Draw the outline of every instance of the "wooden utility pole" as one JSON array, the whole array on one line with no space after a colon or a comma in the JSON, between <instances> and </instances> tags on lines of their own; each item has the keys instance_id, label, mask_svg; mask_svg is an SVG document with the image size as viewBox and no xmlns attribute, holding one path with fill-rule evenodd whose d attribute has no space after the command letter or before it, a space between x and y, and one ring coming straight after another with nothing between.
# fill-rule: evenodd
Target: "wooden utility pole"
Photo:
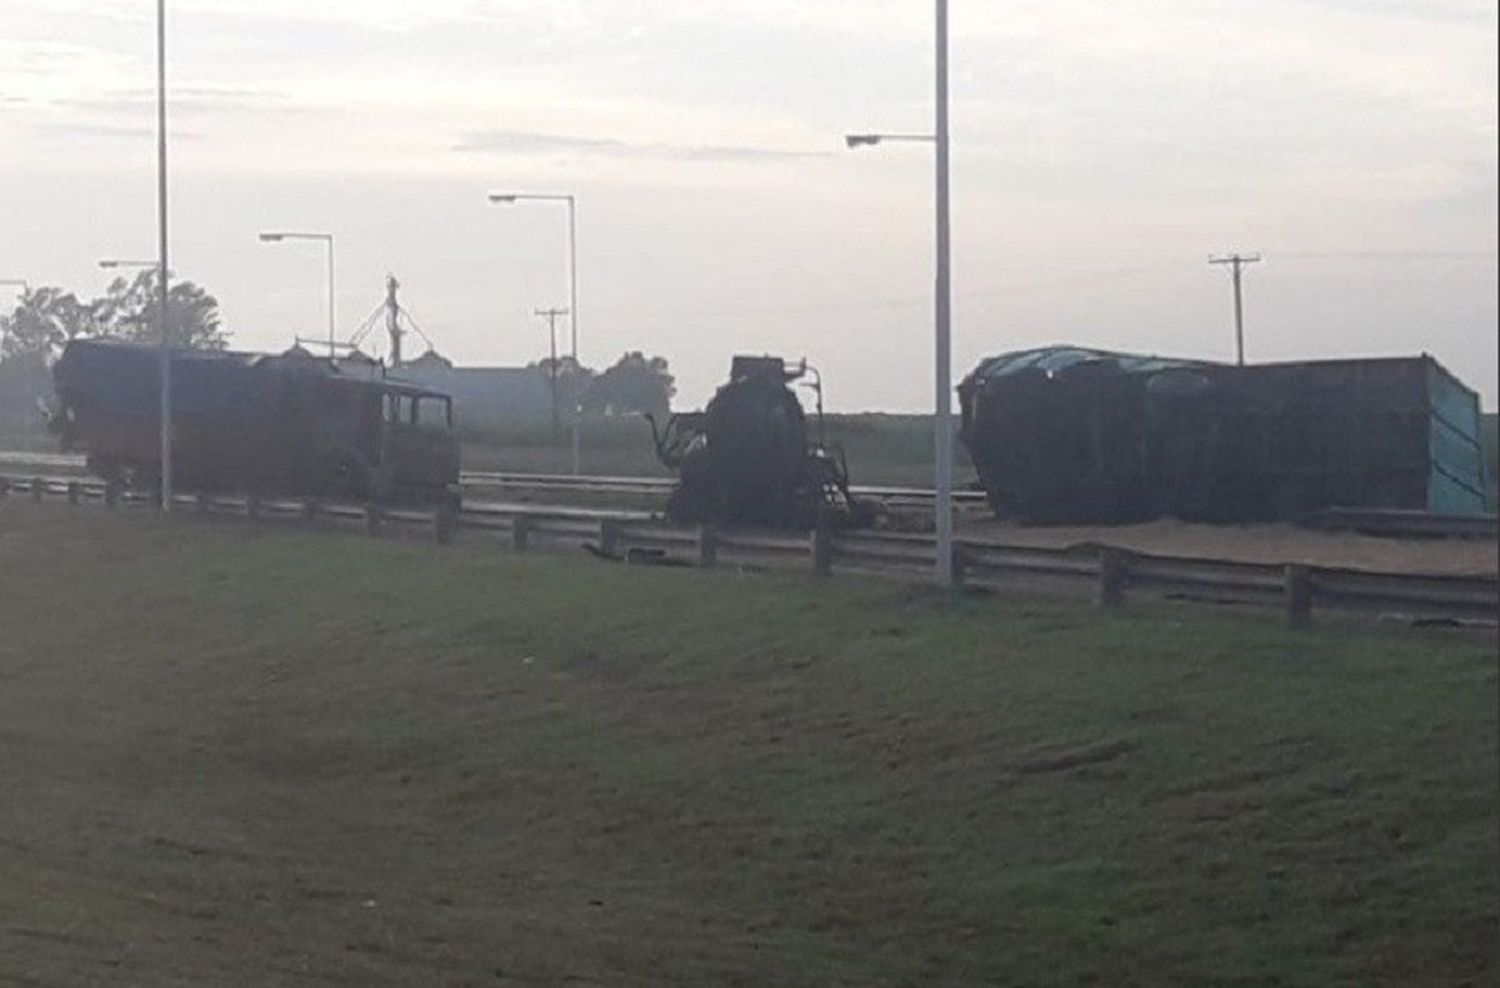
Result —
<instances>
[{"instance_id":1,"label":"wooden utility pole","mask_svg":"<svg viewBox=\"0 0 1500 988\"><path fill-rule=\"evenodd\" d=\"M1236 254L1210 258L1209 263L1216 265L1230 265L1232 269L1236 338L1237 359L1238 365L1243 366L1245 362L1242 293L1242 268L1247 265L1260 262L1260 254L1246 255Z\"/></svg>"},{"instance_id":2,"label":"wooden utility pole","mask_svg":"<svg viewBox=\"0 0 1500 988\"><path fill-rule=\"evenodd\" d=\"M559 318L570 315L570 310L566 308L537 309L534 314L548 321L550 346L549 378L551 405L551 418L553 443L558 442L560 431L560 413L558 387L558 365L556 323Z\"/></svg>"}]
</instances>

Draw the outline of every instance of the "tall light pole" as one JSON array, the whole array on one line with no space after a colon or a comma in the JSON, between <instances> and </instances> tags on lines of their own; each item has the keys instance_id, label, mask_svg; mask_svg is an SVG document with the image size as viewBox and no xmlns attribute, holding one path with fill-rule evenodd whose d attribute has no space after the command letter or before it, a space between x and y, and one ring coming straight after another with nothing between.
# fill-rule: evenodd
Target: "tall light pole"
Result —
<instances>
[{"instance_id":1,"label":"tall light pole","mask_svg":"<svg viewBox=\"0 0 1500 988\"><path fill-rule=\"evenodd\" d=\"M570 354L575 366L579 366L578 335L578 296L576 218L576 195L570 194L490 193L488 199L493 204L513 204L526 201L561 202L567 203L568 231L568 261L570 302L568 313L571 339ZM580 473L580 444L578 411L575 407L572 416L572 471L575 476Z\"/></svg>"},{"instance_id":2,"label":"tall light pole","mask_svg":"<svg viewBox=\"0 0 1500 988\"><path fill-rule=\"evenodd\" d=\"M166 23L165 0L157 0L157 12L158 196L159 268L160 435L161 506L164 513L171 513L173 500L171 357L169 318L168 185L166 64Z\"/></svg>"},{"instance_id":3,"label":"tall light pole","mask_svg":"<svg viewBox=\"0 0 1500 988\"><path fill-rule=\"evenodd\" d=\"M99 260L98 265L101 269L112 270L124 269L165 271L166 277L170 276L170 272L160 267L160 261L117 259ZM167 478L170 467L170 435L164 432L162 450L163 455L162 472L164 488L168 482ZM169 421L170 409L170 396L168 379L164 376L161 399L164 421ZM167 339L164 335L158 349L162 354L162 374L169 373L170 346ZM170 497L165 495L162 504L163 510L170 511ZM165 283L165 277L160 279Z\"/></svg>"},{"instance_id":4,"label":"tall light pole","mask_svg":"<svg viewBox=\"0 0 1500 988\"><path fill-rule=\"evenodd\" d=\"M578 355L577 251L576 246L576 196L569 194L491 193L488 198L492 204L512 204L525 201L542 201L563 202L567 203L568 225L568 259L570 302L569 322L571 333L570 355L576 363Z\"/></svg>"},{"instance_id":5,"label":"tall light pole","mask_svg":"<svg viewBox=\"0 0 1500 988\"><path fill-rule=\"evenodd\" d=\"M1230 265L1232 270L1237 360L1238 366L1243 366L1245 362L1244 329L1242 295L1242 268L1250 264L1261 262L1260 254L1246 255L1235 253L1227 256L1210 257L1209 263L1213 265Z\"/></svg>"},{"instance_id":6,"label":"tall light pole","mask_svg":"<svg viewBox=\"0 0 1500 988\"><path fill-rule=\"evenodd\" d=\"M289 240L307 240L324 242L327 248L328 342L331 360L335 358L337 346L336 339L336 308L334 235L330 233L286 232L264 232L259 235L260 241L268 243L277 243Z\"/></svg>"},{"instance_id":7,"label":"tall light pole","mask_svg":"<svg viewBox=\"0 0 1500 988\"><path fill-rule=\"evenodd\" d=\"M952 490L953 446L951 362L951 253L948 0L935 0L936 43L935 129L932 135L906 134L850 134L845 139L850 150L890 142L929 142L935 144L935 185L936 268L935 277L935 480L936 580L943 588L953 585L954 573Z\"/></svg>"}]
</instances>

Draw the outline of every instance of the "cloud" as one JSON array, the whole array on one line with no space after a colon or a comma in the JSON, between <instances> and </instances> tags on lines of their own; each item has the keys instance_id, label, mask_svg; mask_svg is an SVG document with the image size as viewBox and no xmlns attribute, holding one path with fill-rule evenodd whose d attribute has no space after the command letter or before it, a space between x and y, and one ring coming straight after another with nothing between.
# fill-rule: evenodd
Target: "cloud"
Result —
<instances>
[{"instance_id":1,"label":"cloud","mask_svg":"<svg viewBox=\"0 0 1500 988\"><path fill-rule=\"evenodd\" d=\"M711 162L791 160L828 157L830 152L737 145L679 144L652 142L633 142L610 137L555 134L501 129L468 132L451 149L457 152L532 155L571 153L654 157L682 161Z\"/></svg>"},{"instance_id":2,"label":"cloud","mask_svg":"<svg viewBox=\"0 0 1500 988\"><path fill-rule=\"evenodd\" d=\"M79 123L39 123L29 126L30 131L42 136L69 138L95 138L140 140L154 138L156 132L153 127L109 124ZM198 139L199 134L175 130L170 135L173 141Z\"/></svg>"}]
</instances>

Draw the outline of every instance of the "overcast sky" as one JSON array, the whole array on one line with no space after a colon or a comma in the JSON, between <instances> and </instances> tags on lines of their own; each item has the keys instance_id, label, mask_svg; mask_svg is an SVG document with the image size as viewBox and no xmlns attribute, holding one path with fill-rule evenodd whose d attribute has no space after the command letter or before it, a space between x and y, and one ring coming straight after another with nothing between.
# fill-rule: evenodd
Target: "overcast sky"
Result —
<instances>
[{"instance_id":1,"label":"overcast sky","mask_svg":"<svg viewBox=\"0 0 1500 988\"><path fill-rule=\"evenodd\" d=\"M338 235L340 333L347 336L379 302L388 270L403 281L405 303L440 351L464 363L509 364L533 359L547 348L534 308L566 304L564 211L548 205L487 206L487 190L575 192L580 198L581 356L600 366L637 347L669 357L688 404L709 396L737 350L805 356L824 369L831 408L909 410L931 407L931 154L922 144L846 152L839 137L849 130L923 131L931 126L931 2L904 0L170 0L174 269L217 294L238 347L275 350L326 325L319 245L257 243L260 229L325 229ZM1205 263L1210 252L1238 249L1266 255L1247 277L1248 350L1253 360L1430 352L1496 404L1496 8L1473 0L953 0L956 374L984 355L1053 341L1224 359L1234 352L1228 273ZM98 293L107 282L99 258L154 256L154 4L147 0L0 0L0 275Z\"/></svg>"}]
</instances>

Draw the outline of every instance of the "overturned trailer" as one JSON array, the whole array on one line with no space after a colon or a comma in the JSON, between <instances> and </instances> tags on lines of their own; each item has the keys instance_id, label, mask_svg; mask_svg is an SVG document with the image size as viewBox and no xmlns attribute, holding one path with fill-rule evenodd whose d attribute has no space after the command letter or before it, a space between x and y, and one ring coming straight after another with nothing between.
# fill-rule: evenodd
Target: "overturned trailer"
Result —
<instances>
[{"instance_id":1,"label":"overturned trailer","mask_svg":"<svg viewBox=\"0 0 1500 988\"><path fill-rule=\"evenodd\" d=\"M1486 461L1478 396L1429 356L1236 366L1061 346L1005 354L983 362L959 387L963 418L961 434L996 514L1039 523L1123 523L1165 516L1212 522L1294 520L1327 507L1372 507L1469 514L1487 511Z\"/></svg>"},{"instance_id":2,"label":"overturned trailer","mask_svg":"<svg viewBox=\"0 0 1500 988\"><path fill-rule=\"evenodd\" d=\"M298 350L282 355L176 350L170 353L174 483L184 491L254 492L364 500L451 502L458 497L459 451L450 396L385 378L378 367L359 373ZM146 490L157 487L160 475L160 352L157 348L110 341L73 341L53 368L58 407L51 423L66 448L84 451L91 473Z\"/></svg>"},{"instance_id":3,"label":"overturned trailer","mask_svg":"<svg viewBox=\"0 0 1500 988\"><path fill-rule=\"evenodd\" d=\"M821 380L804 362L790 367L782 358L737 356L733 359L730 381L721 387L704 411L672 415L664 424L650 420L660 461L680 474L668 504L668 517L681 523L760 526L805 530L821 525L845 526L869 524L874 508L851 495L843 453L822 442ZM806 413L791 386L811 373L818 398L816 437L810 435Z\"/></svg>"}]
</instances>

